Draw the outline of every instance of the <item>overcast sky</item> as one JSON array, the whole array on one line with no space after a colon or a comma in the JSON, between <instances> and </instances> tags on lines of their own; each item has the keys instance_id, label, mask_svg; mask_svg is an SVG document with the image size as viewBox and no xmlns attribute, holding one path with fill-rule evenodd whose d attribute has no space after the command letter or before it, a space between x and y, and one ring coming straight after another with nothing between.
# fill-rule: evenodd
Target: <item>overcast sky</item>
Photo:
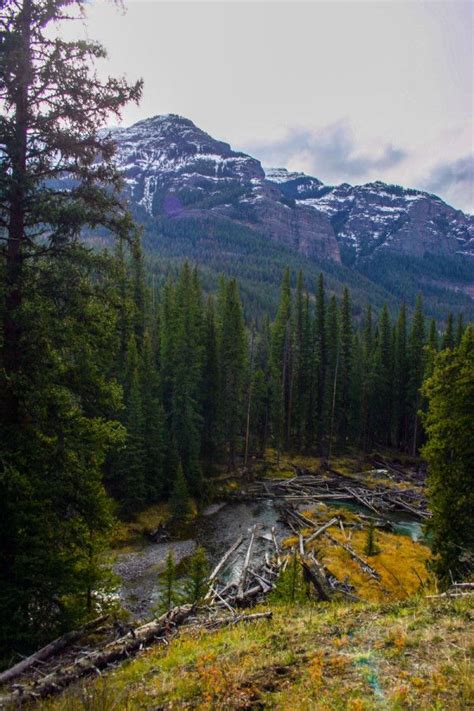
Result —
<instances>
[{"instance_id":1,"label":"overcast sky","mask_svg":"<svg viewBox=\"0 0 474 711\"><path fill-rule=\"evenodd\" d=\"M125 12L117 11L112 3L96 0L89 3L87 35L102 42L108 50L107 72L126 75L130 79L142 77L145 83L142 104L125 109L122 122L127 125L147 116L172 112L186 116L211 135L259 158L265 166L283 166L311 174L329 183L346 182L361 183L378 179L434 191L455 206L474 213L473 177L474 161L473 138L473 3L457 0L424 2L420 0L333 1L195 1L125 0Z\"/></svg>"}]
</instances>

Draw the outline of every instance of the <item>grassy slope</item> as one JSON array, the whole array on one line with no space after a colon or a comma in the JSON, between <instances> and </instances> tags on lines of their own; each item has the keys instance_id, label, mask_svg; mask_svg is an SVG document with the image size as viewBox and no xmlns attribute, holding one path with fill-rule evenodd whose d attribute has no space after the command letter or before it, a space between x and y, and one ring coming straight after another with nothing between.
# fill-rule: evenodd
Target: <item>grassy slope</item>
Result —
<instances>
[{"instance_id":1,"label":"grassy slope","mask_svg":"<svg viewBox=\"0 0 474 711\"><path fill-rule=\"evenodd\" d=\"M309 604L302 607L273 605L273 620L211 632L184 629L169 647L155 646L116 670L68 692L65 696L41 704L42 709L83 709L109 711L140 709L284 709L289 711L329 709L469 709L474 702L468 655L472 649L472 607L466 600L436 601L414 599L408 602L384 604Z\"/></svg>"}]
</instances>

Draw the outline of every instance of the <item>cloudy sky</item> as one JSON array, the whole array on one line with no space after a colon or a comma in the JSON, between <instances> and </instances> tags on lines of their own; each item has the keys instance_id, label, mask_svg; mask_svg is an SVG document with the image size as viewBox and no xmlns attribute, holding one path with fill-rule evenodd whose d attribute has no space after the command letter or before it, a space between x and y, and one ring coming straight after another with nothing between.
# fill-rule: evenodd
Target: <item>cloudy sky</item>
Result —
<instances>
[{"instance_id":1,"label":"cloudy sky","mask_svg":"<svg viewBox=\"0 0 474 711\"><path fill-rule=\"evenodd\" d=\"M128 106L123 115L124 125L160 113L177 113L192 119L199 127L260 159L265 166L281 166L304 171L330 183L344 182L361 183L377 179L433 191L455 206L474 213L473 175L474 169L473 130L473 3L460 0L399 0L291 1L254 0L202 2L196 1L124 0L124 13L105 0L93 0L89 3L87 35L103 42L110 53L106 71L145 79L144 97L140 107Z\"/></svg>"}]
</instances>

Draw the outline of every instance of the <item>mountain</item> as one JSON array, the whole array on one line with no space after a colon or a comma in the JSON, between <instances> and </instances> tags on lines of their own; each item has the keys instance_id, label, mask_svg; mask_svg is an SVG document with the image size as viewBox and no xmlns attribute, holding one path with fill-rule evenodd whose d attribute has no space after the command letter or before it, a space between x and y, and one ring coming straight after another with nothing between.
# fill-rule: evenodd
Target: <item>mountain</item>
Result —
<instances>
[{"instance_id":1,"label":"mountain","mask_svg":"<svg viewBox=\"0 0 474 711\"><path fill-rule=\"evenodd\" d=\"M419 288L425 293L432 313L443 316L449 309L472 310L474 290L472 270L474 254L474 218L450 207L438 197L425 192L377 182L355 187L346 183L336 186L324 185L319 179L282 168L265 170L257 159L232 149L228 143L214 139L186 118L171 114L143 120L128 128L112 130L117 146L117 161L123 172L127 193L135 216L144 226L146 247L150 253L168 259L188 257L213 272L222 270L273 284L276 268L280 272L285 261L295 268L304 268L310 278L320 269L333 276L335 291L342 280L350 282L370 299L377 301L406 299L412 302Z\"/></svg>"},{"instance_id":2,"label":"mountain","mask_svg":"<svg viewBox=\"0 0 474 711\"><path fill-rule=\"evenodd\" d=\"M379 249L388 249L404 254L422 256L427 253L443 255L459 254L474 257L474 218L452 208L436 196L419 190L408 189L395 185L388 185L380 181L354 187L346 183L336 186L326 186L316 179L302 174L291 174L282 169L266 171L266 179L276 183L286 198L294 201L296 206L309 206L329 217L341 250L352 263L371 255Z\"/></svg>"}]
</instances>

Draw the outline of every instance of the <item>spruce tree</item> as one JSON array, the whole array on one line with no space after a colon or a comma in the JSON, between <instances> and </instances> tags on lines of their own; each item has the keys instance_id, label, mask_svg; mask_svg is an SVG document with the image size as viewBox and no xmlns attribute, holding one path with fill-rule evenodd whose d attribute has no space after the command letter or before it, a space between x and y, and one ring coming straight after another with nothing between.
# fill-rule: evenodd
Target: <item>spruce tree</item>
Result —
<instances>
[{"instance_id":1,"label":"spruce tree","mask_svg":"<svg viewBox=\"0 0 474 711\"><path fill-rule=\"evenodd\" d=\"M330 460L335 438L337 421L340 411L340 402L341 390L340 386L341 372L341 337L340 330L339 309L336 297L333 295L330 300L328 305L326 325L327 360L326 387L324 410L325 413L323 434L327 444L326 449L327 458Z\"/></svg>"},{"instance_id":2,"label":"spruce tree","mask_svg":"<svg viewBox=\"0 0 474 711\"><path fill-rule=\"evenodd\" d=\"M176 565L174 559L173 551L170 547L166 559L165 568L160 577L160 601L157 610L160 613L166 612L172 609L178 600Z\"/></svg>"},{"instance_id":3,"label":"spruce tree","mask_svg":"<svg viewBox=\"0 0 474 711\"><path fill-rule=\"evenodd\" d=\"M449 312L447 319L445 331L443 335L442 344L442 349L450 348L450 349L454 348L455 343L454 324L453 314Z\"/></svg>"},{"instance_id":4,"label":"spruce tree","mask_svg":"<svg viewBox=\"0 0 474 711\"><path fill-rule=\"evenodd\" d=\"M140 384L139 371L136 367L131 374L128 394L126 401L126 411L127 415L125 421L127 432L124 450L119 455L117 468L119 480L118 485L121 507L124 514L128 517L142 508L147 501L146 462L146 456L144 431L143 405Z\"/></svg>"},{"instance_id":5,"label":"spruce tree","mask_svg":"<svg viewBox=\"0 0 474 711\"><path fill-rule=\"evenodd\" d=\"M437 352L439 348L439 342L437 325L435 319L431 319L430 324L428 339L428 346L432 351Z\"/></svg>"},{"instance_id":6,"label":"spruce tree","mask_svg":"<svg viewBox=\"0 0 474 711\"><path fill-rule=\"evenodd\" d=\"M424 419L428 440L421 451L428 464L428 495L432 517L429 523L433 550L436 555L434 562L435 569L442 582L447 585L453 580L459 580L472 574L474 542L472 515L474 508L474 489L472 471L474 459L474 439L472 435L472 415L474 400L474 328L470 325L466 330L460 345L456 348L443 350L436 358L432 375L424 384L423 392L428 401L428 408Z\"/></svg>"},{"instance_id":7,"label":"spruce tree","mask_svg":"<svg viewBox=\"0 0 474 711\"><path fill-rule=\"evenodd\" d=\"M361 444L364 451L369 451L373 443L374 425L374 401L373 403L375 389L374 366L374 341L372 312L370 304L367 308L364 321L364 329L362 349L363 353L363 374L361 400Z\"/></svg>"},{"instance_id":8,"label":"spruce tree","mask_svg":"<svg viewBox=\"0 0 474 711\"><path fill-rule=\"evenodd\" d=\"M340 447L344 447L347 443L351 430L353 413L352 404L353 354L353 335L350 298L348 288L344 288L340 317L341 328L340 359L340 383L339 406L340 409L337 420L337 438Z\"/></svg>"},{"instance_id":9,"label":"spruce tree","mask_svg":"<svg viewBox=\"0 0 474 711\"><path fill-rule=\"evenodd\" d=\"M186 479L191 493L196 496L202 495L202 474L200 461L202 420L200 399L202 375L203 341L201 303L195 278L187 262L181 271L176 290L176 315L172 389L171 416L172 437L176 445Z\"/></svg>"},{"instance_id":10,"label":"spruce tree","mask_svg":"<svg viewBox=\"0 0 474 711\"><path fill-rule=\"evenodd\" d=\"M293 376L292 367L292 351L293 345L292 322L292 311L290 277L290 269L286 268L281 289L280 301L275 321L272 328L271 349L270 357L272 384L272 431L278 459L282 450L289 447L289 429L292 381Z\"/></svg>"},{"instance_id":11,"label":"spruce tree","mask_svg":"<svg viewBox=\"0 0 474 711\"><path fill-rule=\"evenodd\" d=\"M242 436L244 425L244 396L245 374L247 359L247 342L240 298L236 281L231 279L226 285L224 303L220 305L221 319L219 338L220 392L221 431L227 453L229 468L235 468L238 439Z\"/></svg>"},{"instance_id":12,"label":"spruce tree","mask_svg":"<svg viewBox=\"0 0 474 711\"><path fill-rule=\"evenodd\" d=\"M322 453L325 427L325 410L327 363L326 326L326 301L324 279L321 272L318 281L318 286L316 296L316 305L314 335L314 347L313 351L315 379L314 394L314 417L316 421L316 444L319 452Z\"/></svg>"},{"instance_id":13,"label":"spruce tree","mask_svg":"<svg viewBox=\"0 0 474 711\"><path fill-rule=\"evenodd\" d=\"M455 340L456 346L459 346L461 342L464 332L465 328L464 321L464 317L462 313L461 312L458 316L456 326L456 336Z\"/></svg>"},{"instance_id":14,"label":"spruce tree","mask_svg":"<svg viewBox=\"0 0 474 711\"><path fill-rule=\"evenodd\" d=\"M413 317L408 351L409 356L408 404L411 423L410 433L411 439L411 451L413 455L417 454L420 438L420 422L419 411L422 403L420 391L425 373L425 353L424 349L425 341L425 322L423 310L422 298L420 294L417 298L415 311Z\"/></svg>"},{"instance_id":15,"label":"spruce tree","mask_svg":"<svg viewBox=\"0 0 474 711\"><path fill-rule=\"evenodd\" d=\"M172 490L170 500L170 510L172 515L173 521L179 525L183 525L186 521L191 509L190 502L189 492L186 480L181 463L179 462L177 467Z\"/></svg>"},{"instance_id":16,"label":"spruce tree","mask_svg":"<svg viewBox=\"0 0 474 711\"><path fill-rule=\"evenodd\" d=\"M392 331L387 307L384 305L381 313L376 342L374 361L374 393L375 397L373 404L376 430L375 435L378 442L387 445L391 444L392 402L393 384L392 361Z\"/></svg>"},{"instance_id":17,"label":"spruce tree","mask_svg":"<svg viewBox=\"0 0 474 711\"><path fill-rule=\"evenodd\" d=\"M184 584L185 598L187 602L196 605L204 598L208 590L209 585L208 580L209 573L207 557L205 550L202 546L198 546L191 558L189 563L188 574Z\"/></svg>"},{"instance_id":18,"label":"spruce tree","mask_svg":"<svg viewBox=\"0 0 474 711\"><path fill-rule=\"evenodd\" d=\"M148 502L157 501L170 486L165 475L165 446L164 442L165 432L164 411L161 399L159 376L155 367L156 359L150 334L146 329L143 336L143 348L140 371L143 426L144 452L144 470Z\"/></svg>"},{"instance_id":19,"label":"spruce tree","mask_svg":"<svg viewBox=\"0 0 474 711\"><path fill-rule=\"evenodd\" d=\"M301 451L305 446L308 435L308 419L311 415L311 389L312 327L310 319L309 298L304 292L303 276L301 271L298 276L294 320L294 362L293 411L294 444L297 450Z\"/></svg>"},{"instance_id":20,"label":"spruce tree","mask_svg":"<svg viewBox=\"0 0 474 711\"><path fill-rule=\"evenodd\" d=\"M408 369L407 338L407 325L406 306L404 302L400 309L396 326L396 332L394 360L394 442L396 447L400 449L406 447L407 441L408 415L407 410L407 395L408 383L407 379Z\"/></svg>"},{"instance_id":21,"label":"spruce tree","mask_svg":"<svg viewBox=\"0 0 474 711\"><path fill-rule=\"evenodd\" d=\"M219 439L219 371L218 348L214 303L213 299L209 296L204 319L204 347L202 381L202 408L203 418L201 451L204 459L210 467L218 455Z\"/></svg>"}]
</instances>

